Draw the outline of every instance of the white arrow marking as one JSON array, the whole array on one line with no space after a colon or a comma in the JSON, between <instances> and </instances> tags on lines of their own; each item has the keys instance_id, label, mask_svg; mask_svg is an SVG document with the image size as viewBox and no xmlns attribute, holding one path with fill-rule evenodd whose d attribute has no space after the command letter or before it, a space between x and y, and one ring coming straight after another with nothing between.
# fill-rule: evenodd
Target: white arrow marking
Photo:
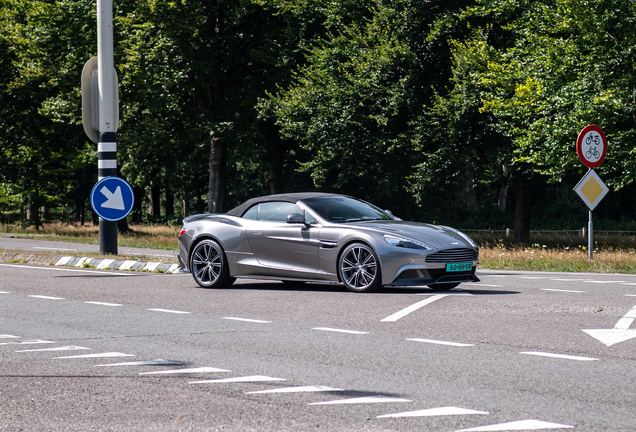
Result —
<instances>
[{"instance_id":1,"label":"white arrow marking","mask_svg":"<svg viewBox=\"0 0 636 432\"><path fill-rule=\"evenodd\" d=\"M594 329L582 330L586 333L608 346L610 346L636 337L636 329L629 329L636 317L636 305L631 310L626 313L616 324L613 329Z\"/></svg>"},{"instance_id":2,"label":"white arrow marking","mask_svg":"<svg viewBox=\"0 0 636 432\"><path fill-rule=\"evenodd\" d=\"M113 194L106 186L103 186L100 191L107 199L103 204L102 202L101 207L113 209L118 210L125 210L121 188L122 187L118 186Z\"/></svg>"},{"instance_id":3,"label":"white arrow marking","mask_svg":"<svg viewBox=\"0 0 636 432\"><path fill-rule=\"evenodd\" d=\"M520 420L522 421L517 421L486 426L458 430L457 432L470 432L503 431L526 430L554 429L573 428L573 426L566 425L546 422L537 420Z\"/></svg>"},{"instance_id":4,"label":"white arrow marking","mask_svg":"<svg viewBox=\"0 0 636 432\"><path fill-rule=\"evenodd\" d=\"M469 415L476 414L487 415L490 413L483 411L479 411L450 406L448 407L443 407L428 409L383 415L378 416L377 418L390 418L413 417L440 416L461 415Z\"/></svg>"}]
</instances>

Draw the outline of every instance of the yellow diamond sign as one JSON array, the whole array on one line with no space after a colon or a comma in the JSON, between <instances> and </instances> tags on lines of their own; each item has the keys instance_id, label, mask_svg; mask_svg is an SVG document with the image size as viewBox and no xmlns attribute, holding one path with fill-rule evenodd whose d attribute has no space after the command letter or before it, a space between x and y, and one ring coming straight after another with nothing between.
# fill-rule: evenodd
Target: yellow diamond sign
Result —
<instances>
[{"instance_id":1,"label":"yellow diamond sign","mask_svg":"<svg viewBox=\"0 0 636 432\"><path fill-rule=\"evenodd\" d=\"M608 187L603 182L597 174L591 168L577 185L574 190L583 200L590 210L593 210L609 191Z\"/></svg>"}]
</instances>

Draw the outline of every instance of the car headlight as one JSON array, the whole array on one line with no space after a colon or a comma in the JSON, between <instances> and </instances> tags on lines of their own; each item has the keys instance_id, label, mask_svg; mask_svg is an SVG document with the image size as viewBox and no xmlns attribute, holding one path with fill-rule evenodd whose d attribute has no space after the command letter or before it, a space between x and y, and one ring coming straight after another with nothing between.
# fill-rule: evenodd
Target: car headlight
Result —
<instances>
[{"instance_id":1,"label":"car headlight","mask_svg":"<svg viewBox=\"0 0 636 432\"><path fill-rule=\"evenodd\" d=\"M394 236L390 235L384 235L384 239L389 245L393 246L406 248L413 249L418 249L431 250L431 247L423 243L408 239Z\"/></svg>"}]
</instances>

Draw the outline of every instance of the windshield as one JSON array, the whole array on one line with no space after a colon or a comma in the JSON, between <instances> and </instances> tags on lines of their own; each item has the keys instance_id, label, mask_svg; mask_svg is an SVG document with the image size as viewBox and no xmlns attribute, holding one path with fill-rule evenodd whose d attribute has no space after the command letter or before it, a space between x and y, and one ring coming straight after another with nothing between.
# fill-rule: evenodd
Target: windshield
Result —
<instances>
[{"instance_id":1,"label":"windshield","mask_svg":"<svg viewBox=\"0 0 636 432\"><path fill-rule=\"evenodd\" d=\"M303 202L324 219L330 222L348 222L377 220L393 220L392 217L380 209L370 204L363 201L347 197L336 196L338 197L320 197L304 199Z\"/></svg>"}]
</instances>

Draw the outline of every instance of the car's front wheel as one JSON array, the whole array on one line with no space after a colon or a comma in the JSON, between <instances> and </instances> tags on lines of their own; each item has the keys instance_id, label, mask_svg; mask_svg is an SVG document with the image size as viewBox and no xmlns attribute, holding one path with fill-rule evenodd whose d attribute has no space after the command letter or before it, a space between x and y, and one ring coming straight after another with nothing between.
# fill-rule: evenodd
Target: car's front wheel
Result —
<instances>
[{"instance_id":1,"label":"car's front wheel","mask_svg":"<svg viewBox=\"0 0 636 432\"><path fill-rule=\"evenodd\" d=\"M217 288L230 286L236 279L229 277L229 268L225 254L221 246L216 242L210 239L205 239L196 244L190 258L190 268L193 276L198 285L205 288Z\"/></svg>"},{"instance_id":2,"label":"car's front wheel","mask_svg":"<svg viewBox=\"0 0 636 432\"><path fill-rule=\"evenodd\" d=\"M338 265L338 270L340 278L343 283L350 291L357 292L368 292L375 291L381 287L381 278L379 261L377 255L371 248L364 244L360 243L355 243L346 247L339 258Z\"/></svg>"}]
</instances>

